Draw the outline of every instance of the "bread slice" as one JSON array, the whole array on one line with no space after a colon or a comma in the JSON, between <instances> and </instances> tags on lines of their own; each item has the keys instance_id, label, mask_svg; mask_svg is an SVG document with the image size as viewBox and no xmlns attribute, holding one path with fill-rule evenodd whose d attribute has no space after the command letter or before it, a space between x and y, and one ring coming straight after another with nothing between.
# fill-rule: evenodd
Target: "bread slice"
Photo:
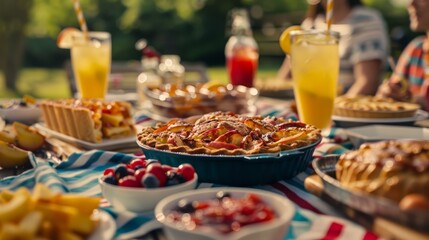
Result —
<instances>
[{"instance_id":1,"label":"bread slice","mask_svg":"<svg viewBox=\"0 0 429 240\"><path fill-rule=\"evenodd\" d=\"M42 114L45 118L46 126L51 129L72 137L88 142L99 143L104 139L119 138L128 136L132 136L135 132L131 111L131 106L128 102L111 101L89 100L83 100L67 99L58 101L47 100L41 103Z\"/></svg>"}]
</instances>

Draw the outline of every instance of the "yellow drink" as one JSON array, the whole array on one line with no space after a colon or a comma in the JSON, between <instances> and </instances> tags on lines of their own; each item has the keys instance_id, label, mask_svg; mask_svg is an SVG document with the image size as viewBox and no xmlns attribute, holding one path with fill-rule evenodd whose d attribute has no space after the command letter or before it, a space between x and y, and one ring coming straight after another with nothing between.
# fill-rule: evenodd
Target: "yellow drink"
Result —
<instances>
[{"instance_id":1,"label":"yellow drink","mask_svg":"<svg viewBox=\"0 0 429 240\"><path fill-rule=\"evenodd\" d=\"M101 32L89 32L90 42L81 35L75 36L71 50L71 56L74 73L79 93L81 98L104 98L107 91L110 72L111 60L111 42L109 33Z\"/></svg>"},{"instance_id":2,"label":"yellow drink","mask_svg":"<svg viewBox=\"0 0 429 240\"><path fill-rule=\"evenodd\" d=\"M338 36L312 31L295 31L291 33L292 44L291 42L291 59L292 75L294 83L294 92L300 120L304 122L315 126L319 128L325 128L330 127L335 97L337 92L337 82L339 70Z\"/></svg>"}]
</instances>

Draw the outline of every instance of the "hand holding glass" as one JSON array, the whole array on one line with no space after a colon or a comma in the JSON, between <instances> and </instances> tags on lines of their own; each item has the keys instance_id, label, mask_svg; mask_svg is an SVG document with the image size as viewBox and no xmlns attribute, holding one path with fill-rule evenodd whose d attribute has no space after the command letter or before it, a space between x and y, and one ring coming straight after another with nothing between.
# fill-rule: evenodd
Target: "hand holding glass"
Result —
<instances>
[{"instance_id":1,"label":"hand holding glass","mask_svg":"<svg viewBox=\"0 0 429 240\"><path fill-rule=\"evenodd\" d=\"M291 32L291 60L292 76L294 83L294 91L300 120L321 129L330 127L334 104L334 100L337 93L337 82L339 71L339 53L338 46L339 34L335 32L320 31L312 30L297 30Z\"/></svg>"},{"instance_id":2,"label":"hand holding glass","mask_svg":"<svg viewBox=\"0 0 429 240\"><path fill-rule=\"evenodd\" d=\"M79 32L79 33L73 35L73 44L71 48L71 57L74 74L77 84L79 94L81 98L97 98L104 99L107 91L111 64L111 37L109 33L105 32L89 32L88 37Z\"/></svg>"}]
</instances>

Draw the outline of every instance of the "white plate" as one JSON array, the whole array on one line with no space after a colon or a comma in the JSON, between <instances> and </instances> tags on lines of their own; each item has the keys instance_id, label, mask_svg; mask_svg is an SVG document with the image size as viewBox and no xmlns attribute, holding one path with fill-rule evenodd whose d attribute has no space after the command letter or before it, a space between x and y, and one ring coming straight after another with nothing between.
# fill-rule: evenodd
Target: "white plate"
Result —
<instances>
[{"instance_id":1,"label":"white plate","mask_svg":"<svg viewBox=\"0 0 429 240\"><path fill-rule=\"evenodd\" d=\"M369 124L400 124L413 123L416 121L423 120L429 117L429 113L422 110L418 110L415 116L411 117L401 118L360 118L346 117L333 115L332 118L336 123L337 128L338 127L351 127L364 125Z\"/></svg>"},{"instance_id":2,"label":"white plate","mask_svg":"<svg viewBox=\"0 0 429 240\"><path fill-rule=\"evenodd\" d=\"M50 129L45 126L45 125L41 123L36 123L38 124L33 125L39 130L47 134L76 146L89 150L93 149L108 150L113 150L133 148L137 148L138 146L136 142L136 136L134 135L127 137L115 139L103 139L101 143L94 143L81 140L58 132ZM136 125L136 132L140 131L138 125Z\"/></svg>"},{"instance_id":3,"label":"white plate","mask_svg":"<svg viewBox=\"0 0 429 240\"><path fill-rule=\"evenodd\" d=\"M366 126L348 128L345 133L349 136L350 140L356 148L365 142L372 142L384 140L399 139L404 139L425 140L429 139L429 128L413 127L400 126L384 125L370 125Z\"/></svg>"},{"instance_id":4,"label":"white plate","mask_svg":"<svg viewBox=\"0 0 429 240\"><path fill-rule=\"evenodd\" d=\"M111 216L111 215L104 211L98 210L94 213L94 217L99 218L99 224L95 230L88 239L89 240L108 240L113 239L114 236L116 231L116 224L114 220Z\"/></svg>"}]
</instances>

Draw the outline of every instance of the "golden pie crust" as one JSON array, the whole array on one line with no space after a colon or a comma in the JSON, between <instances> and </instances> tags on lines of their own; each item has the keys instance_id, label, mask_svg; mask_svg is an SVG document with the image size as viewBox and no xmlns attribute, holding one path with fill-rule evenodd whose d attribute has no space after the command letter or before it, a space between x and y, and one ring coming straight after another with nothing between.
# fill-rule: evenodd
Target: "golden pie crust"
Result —
<instances>
[{"instance_id":1,"label":"golden pie crust","mask_svg":"<svg viewBox=\"0 0 429 240\"><path fill-rule=\"evenodd\" d=\"M362 144L358 150L347 152L341 155L336 165L336 176L339 182L347 188L354 190L359 190L373 195L380 196L390 199L396 202L400 202L403 197L410 194L419 194L429 199L429 141L425 140L391 140L372 143L368 143Z\"/></svg>"},{"instance_id":2,"label":"golden pie crust","mask_svg":"<svg viewBox=\"0 0 429 240\"><path fill-rule=\"evenodd\" d=\"M334 115L339 116L347 117L364 118L403 118L416 116L415 115L420 106L417 104L412 103L400 102L396 101L390 98L384 98L373 96L360 96L352 97L344 96L340 96L335 99Z\"/></svg>"},{"instance_id":3,"label":"golden pie crust","mask_svg":"<svg viewBox=\"0 0 429 240\"><path fill-rule=\"evenodd\" d=\"M320 130L310 125L300 122L289 121L282 118L255 116L251 117L230 112L223 112L219 111L200 116L186 119L174 119L166 123L159 123L154 127L144 127L137 136L138 141L142 144L154 148L184 153L195 154L224 155L243 155L263 153L275 153L284 150L294 149L306 146L316 142L321 139L321 135Z\"/></svg>"}]
</instances>

